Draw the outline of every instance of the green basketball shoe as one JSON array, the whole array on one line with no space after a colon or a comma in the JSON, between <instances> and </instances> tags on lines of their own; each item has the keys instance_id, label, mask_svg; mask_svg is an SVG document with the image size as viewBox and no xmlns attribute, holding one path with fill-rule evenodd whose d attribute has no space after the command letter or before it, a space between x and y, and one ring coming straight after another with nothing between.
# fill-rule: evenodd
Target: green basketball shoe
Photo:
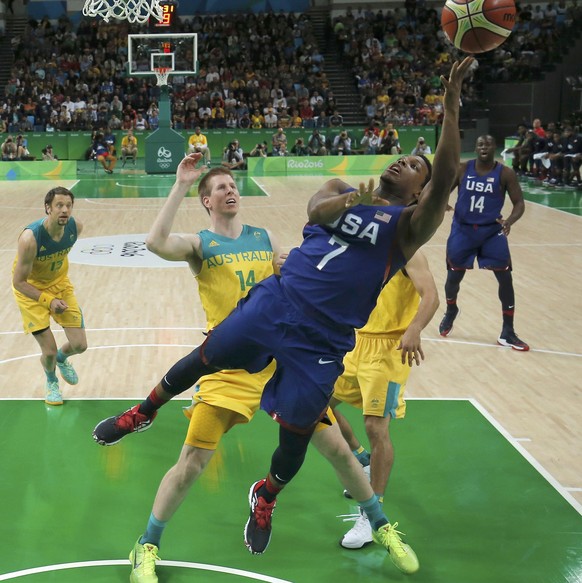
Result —
<instances>
[{"instance_id":1,"label":"green basketball shoe","mask_svg":"<svg viewBox=\"0 0 582 583\"><path fill-rule=\"evenodd\" d=\"M69 362L67 358L64 362L60 363L57 360L57 365L61 374L62 378L70 385L76 385L78 382L78 376L72 365Z\"/></svg>"},{"instance_id":2,"label":"green basketball shoe","mask_svg":"<svg viewBox=\"0 0 582 583\"><path fill-rule=\"evenodd\" d=\"M63 400L58 381L51 381L47 380L46 385L46 392L45 403L49 405L56 406L63 404Z\"/></svg>"},{"instance_id":3,"label":"green basketball shoe","mask_svg":"<svg viewBox=\"0 0 582 583\"><path fill-rule=\"evenodd\" d=\"M158 583L158 578L155 571L155 562L161 559L157 556L158 547L152 544L139 544L139 538L134 547L130 553L129 557L132 567L132 571L130 577L130 583Z\"/></svg>"},{"instance_id":4,"label":"green basketball shoe","mask_svg":"<svg viewBox=\"0 0 582 583\"><path fill-rule=\"evenodd\" d=\"M415 573L420 567L418 559L412 548L407 544L402 541L399 535L404 534L396 530L398 523L391 524L389 523L372 532L372 536L375 542L386 548L392 561L397 568L404 573L409 574Z\"/></svg>"}]
</instances>

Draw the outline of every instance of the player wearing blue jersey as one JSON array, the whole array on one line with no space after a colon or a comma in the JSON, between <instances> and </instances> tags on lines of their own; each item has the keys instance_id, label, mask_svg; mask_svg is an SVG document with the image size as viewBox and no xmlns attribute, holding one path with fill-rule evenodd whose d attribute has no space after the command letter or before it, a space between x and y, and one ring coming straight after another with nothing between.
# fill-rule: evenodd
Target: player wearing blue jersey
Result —
<instances>
[{"instance_id":1,"label":"player wearing blue jersey","mask_svg":"<svg viewBox=\"0 0 582 583\"><path fill-rule=\"evenodd\" d=\"M517 337L514 328L515 297L512 278L512 265L507 238L512 225L523 215L525 208L523 196L515 171L495 160L495 140L490 134L478 137L476 144L477 158L460 164L454 186L459 186L450 235L447 242L447 264L448 270L445 288L447 310L439 326L439 333L445 337L450 334L459 311L457 300L460 284L467 270L472 268L476 258L480 268L492 270L499 284L499 296L502 306L503 326L498 341L500 345L521 351L529 351L529 346ZM501 213L507 192L513 205L510 215L505 220Z\"/></svg>"},{"instance_id":2,"label":"player wearing blue jersey","mask_svg":"<svg viewBox=\"0 0 582 583\"><path fill-rule=\"evenodd\" d=\"M206 316L209 331L218 325L254 285L276 272L284 258L269 232L261 228L242 224L239 216L240 198L232 173L221 167L210 170L199 183L200 200L209 213L211 228L192 234L175 234L170 231L180 204L192 184L203 172L190 162L202 159L202 154L196 153L180 164L177 174L177 181L149 233L146 244L150 250L170 261L186 261L197 278L200 297ZM156 583L155 566L163 533L191 487L211 459L223 435L236 425L249 422L259 407L263 387L275 370L274 362L258 374L250 374L244 370L225 370L204 376L196 385L192 405L184 410L190 420L185 441L178 460L161 481L144 534L137 540L130 554L132 566L130 580L135 583ZM332 464L344 486L357 490L357 499L373 509L377 504L370 484L342 436L337 424L329 425L320 422L313 436L313 444ZM398 539L398 532L393 532L390 551L397 556L395 563L410 572L419 565L412 550Z\"/></svg>"},{"instance_id":3,"label":"player wearing blue jersey","mask_svg":"<svg viewBox=\"0 0 582 583\"><path fill-rule=\"evenodd\" d=\"M115 443L127 434L147 428L161 405L195 384L200 377L222 369L243 368L250 372L262 370L271 360L276 359L276 371L264 389L261 407L280 423L279 444L273 455L269 475L251 486L249 494L250 516L245 528L245 542L252 553L262 553L270 542L271 518L277 494L299 471L316 424L326 420L327 407L336 379L343 369L342 358L354 345L354 328L363 326L371 312L382 287L434 233L442 221L460 155L460 144L458 122L461 85L474 59L469 57L453 65L448 78L441 77L445 90L445 111L441 136L434 160L434 169L423 156L405 156L389 166L382 174L378 188L361 185L358 191L339 179L329 180L308 203L308 222L301 247L290 253L280 276L272 276L255 286L230 315L210 333L204 343L172 367L143 403L121 414L103 421L94 428L94 438L101 444ZM377 506L370 505L368 513L376 541L389 548L394 529Z\"/></svg>"},{"instance_id":4,"label":"player wearing blue jersey","mask_svg":"<svg viewBox=\"0 0 582 583\"><path fill-rule=\"evenodd\" d=\"M62 405L63 401L56 373L57 366L64 380L72 386L78 382L77 375L67 357L86 351L87 343L82 314L77 302L73 287L68 277L68 255L82 230L82 224L72 217L74 194L64 187L55 187L46 194L44 202L46 217L28 225L22 232L18 241L18 251L13 266L13 292L21 313L25 332L33 335L41 349L41 363L46 375L46 393L45 402L50 405ZM63 327L67 340L59 350L49 324L50 317Z\"/></svg>"}]
</instances>

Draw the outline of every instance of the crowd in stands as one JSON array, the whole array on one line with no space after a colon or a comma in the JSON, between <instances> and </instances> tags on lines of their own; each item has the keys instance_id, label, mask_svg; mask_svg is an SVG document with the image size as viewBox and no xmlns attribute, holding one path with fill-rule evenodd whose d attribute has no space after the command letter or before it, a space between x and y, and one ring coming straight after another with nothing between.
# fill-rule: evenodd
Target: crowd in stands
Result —
<instances>
[{"instance_id":1,"label":"crowd in stands","mask_svg":"<svg viewBox=\"0 0 582 583\"><path fill-rule=\"evenodd\" d=\"M406 0L403 8L375 12L370 9L349 10L332 21L333 33L339 50L351 64L368 121L390 121L397 125L424 125L438 123L443 115L441 76L460 55L447 39L440 25L440 16L435 8L414 0ZM544 65L560 57L580 31L582 8L576 2L567 7L564 0L557 4L537 5L534 11L530 5L523 7L516 2L516 26L509 38L499 49L479 56L479 67L475 69L473 78L465 82L463 92L463 111L467 112L484 105L478 94L485 81L525 80L538 77Z\"/></svg>"},{"instance_id":2,"label":"crowd in stands","mask_svg":"<svg viewBox=\"0 0 582 583\"><path fill-rule=\"evenodd\" d=\"M171 77L171 125L176 129L308 127L321 129L343 126L343 120L325 72L325 64L307 15L265 13L245 15L198 16L180 22L180 32L197 32L199 66L198 75ZM85 18L75 28L65 15L55 23L46 18L29 23L23 35L12 39L15 59L0 110L0 127L10 132L50 131L134 130L135 134L159 127L159 89L153 76L128 76L127 34L148 32L143 26ZM331 35L344 61L350 63L370 129L378 132L386 123L428 125L441 122L443 92L440 80L458 54L441 31L438 11L416 0L405 0L404 7L375 12L369 9L348 10L331 23ZM563 0L557 5L550 4L538 17L540 9L520 8L516 32L490 59L502 68L475 72L475 76L492 75L499 79L514 78L514 70L506 53L510 53L520 71L537 71L537 63L555 54L563 31L579 16L578 7L565 8ZM474 83L467 83L463 92L464 110L479 102ZM373 151L379 148L372 135L364 147ZM516 56L517 46L526 54Z\"/></svg>"},{"instance_id":3,"label":"crowd in stands","mask_svg":"<svg viewBox=\"0 0 582 583\"><path fill-rule=\"evenodd\" d=\"M481 60L481 76L484 81L526 81L540 79L544 70L560 59L567 50L571 49L574 41L581 33L582 7L575 1L567 5L565 0L560 0L556 3L525 5L516 2L517 13L515 26L508 40L496 50L486 54Z\"/></svg>"}]
</instances>

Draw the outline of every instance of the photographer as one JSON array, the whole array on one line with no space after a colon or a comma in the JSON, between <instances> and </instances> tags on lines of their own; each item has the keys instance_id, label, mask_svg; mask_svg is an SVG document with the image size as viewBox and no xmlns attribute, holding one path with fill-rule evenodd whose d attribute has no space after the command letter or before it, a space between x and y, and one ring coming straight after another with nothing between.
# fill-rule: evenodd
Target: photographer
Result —
<instances>
[{"instance_id":1,"label":"photographer","mask_svg":"<svg viewBox=\"0 0 582 583\"><path fill-rule=\"evenodd\" d=\"M364 154L368 155L372 155L376 154L380 143L379 132L373 128L367 128L361 140L360 144L364 150Z\"/></svg>"},{"instance_id":2,"label":"photographer","mask_svg":"<svg viewBox=\"0 0 582 583\"><path fill-rule=\"evenodd\" d=\"M27 145L27 140L22 135L18 135L16 139L17 155L17 159L24 161L31 161L36 159L36 157L32 156L29 151Z\"/></svg>"},{"instance_id":3,"label":"photographer","mask_svg":"<svg viewBox=\"0 0 582 583\"><path fill-rule=\"evenodd\" d=\"M399 140L396 138L394 130L389 130L386 137L381 141L379 149L379 153L386 155L398 155L402 153L402 150L400 146Z\"/></svg>"},{"instance_id":4,"label":"photographer","mask_svg":"<svg viewBox=\"0 0 582 583\"><path fill-rule=\"evenodd\" d=\"M316 128L313 131L308 141L307 147L310 155L317 155L321 156L327 154L326 141L325 135L320 133L320 130Z\"/></svg>"},{"instance_id":5,"label":"photographer","mask_svg":"<svg viewBox=\"0 0 582 583\"><path fill-rule=\"evenodd\" d=\"M244 155L241 149L237 140L230 142L228 146L224 149L223 160L221 165L231 170L241 170L245 168L245 164Z\"/></svg>"},{"instance_id":6,"label":"photographer","mask_svg":"<svg viewBox=\"0 0 582 583\"><path fill-rule=\"evenodd\" d=\"M332 154L337 155L347 155L351 154L351 140L345 130L338 135L334 138L332 149Z\"/></svg>"},{"instance_id":7,"label":"photographer","mask_svg":"<svg viewBox=\"0 0 582 583\"><path fill-rule=\"evenodd\" d=\"M297 138L294 145L291 150L291 154L295 156L307 156L309 155L309 151L307 147L306 147L302 138Z\"/></svg>"},{"instance_id":8,"label":"photographer","mask_svg":"<svg viewBox=\"0 0 582 583\"><path fill-rule=\"evenodd\" d=\"M268 155L267 146L267 142L262 142L264 143L258 143L251 151L249 155L251 157L267 157Z\"/></svg>"},{"instance_id":9,"label":"photographer","mask_svg":"<svg viewBox=\"0 0 582 583\"><path fill-rule=\"evenodd\" d=\"M18 151L18 148L12 136L10 134L0 147L3 162L4 161L14 161L18 159L17 155Z\"/></svg>"},{"instance_id":10,"label":"photographer","mask_svg":"<svg viewBox=\"0 0 582 583\"><path fill-rule=\"evenodd\" d=\"M416 145L412 150L411 155L421 155L432 154L431 149L429 145L425 141L424 137L419 137L417 141Z\"/></svg>"},{"instance_id":11,"label":"photographer","mask_svg":"<svg viewBox=\"0 0 582 583\"><path fill-rule=\"evenodd\" d=\"M45 148L42 149L42 160L45 161L54 161L58 160L57 156L54 154L52 145L48 144Z\"/></svg>"}]
</instances>

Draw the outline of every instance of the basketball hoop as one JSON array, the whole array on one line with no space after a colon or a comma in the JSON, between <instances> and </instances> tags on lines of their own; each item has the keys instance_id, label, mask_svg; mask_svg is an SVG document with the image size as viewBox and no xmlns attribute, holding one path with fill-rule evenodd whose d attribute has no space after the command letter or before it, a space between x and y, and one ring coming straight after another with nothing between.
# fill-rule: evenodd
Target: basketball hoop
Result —
<instances>
[{"instance_id":1,"label":"basketball hoop","mask_svg":"<svg viewBox=\"0 0 582 583\"><path fill-rule=\"evenodd\" d=\"M83 16L94 17L101 16L106 23L112 18L118 20L126 20L131 23L146 23L152 17L161 22L163 16L163 12L160 4L160 0L85 0L83 11Z\"/></svg>"},{"instance_id":2,"label":"basketball hoop","mask_svg":"<svg viewBox=\"0 0 582 583\"><path fill-rule=\"evenodd\" d=\"M168 86L168 77L171 71L168 67L157 67L153 69L157 79L157 86Z\"/></svg>"}]
</instances>

